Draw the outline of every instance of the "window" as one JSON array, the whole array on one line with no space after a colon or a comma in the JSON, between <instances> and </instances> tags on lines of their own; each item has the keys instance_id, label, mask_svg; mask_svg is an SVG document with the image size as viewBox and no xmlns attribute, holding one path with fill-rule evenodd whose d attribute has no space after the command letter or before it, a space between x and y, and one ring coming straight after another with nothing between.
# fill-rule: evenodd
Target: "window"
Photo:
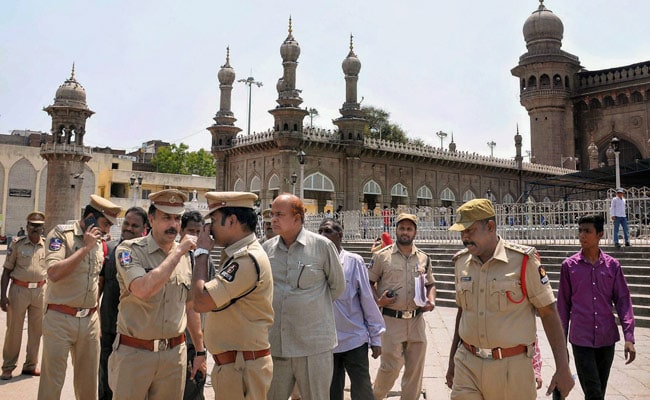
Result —
<instances>
[{"instance_id":1,"label":"window","mask_svg":"<svg viewBox=\"0 0 650 400\"><path fill-rule=\"evenodd\" d=\"M273 174L269 180L268 189L271 190L279 190L280 188L280 181L279 177L275 174Z\"/></svg>"},{"instance_id":2,"label":"window","mask_svg":"<svg viewBox=\"0 0 650 400\"><path fill-rule=\"evenodd\" d=\"M309 190L330 192L334 192L334 186L332 181L326 176L319 172L307 176L304 180L303 184L305 190Z\"/></svg>"},{"instance_id":3,"label":"window","mask_svg":"<svg viewBox=\"0 0 650 400\"><path fill-rule=\"evenodd\" d=\"M431 190L426 186L422 186L418 189L417 194L417 198L420 199L432 199L433 197Z\"/></svg>"},{"instance_id":4,"label":"window","mask_svg":"<svg viewBox=\"0 0 650 400\"><path fill-rule=\"evenodd\" d=\"M391 196L404 197L408 197L408 189L403 184L399 183L396 183L391 189Z\"/></svg>"},{"instance_id":5,"label":"window","mask_svg":"<svg viewBox=\"0 0 650 400\"><path fill-rule=\"evenodd\" d=\"M244 183L242 179L238 178L235 183L234 185L234 189L232 190L241 192L245 191L245 187Z\"/></svg>"},{"instance_id":6,"label":"window","mask_svg":"<svg viewBox=\"0 0 650 400\"><path fill-rule=\"evenodd\" d=\"M441 193L441 195L440 197L442 201L446 201L455 202L455 196L453 192L449 188L445 188Z\"/></svg>"},{"instance_id":7,"label":"window","mask_svg":"<svg viewBox=\"0 0 650 400\"><path fill-rule=\"evenodd\" d=\"M464 192L463 197L463 202L466 202L475 199L476 197L475 193L471 190L468 190Z\"/></svg>"},{"instance_id":8,"label":"window","mask_svg":"<svg viewBox=\"0 0 650 400\"><path fill-rule=\"evenodd\" d=\"M375 181L374 180L370 180L364 185L363 190L363 194L380 195L382 194L381 188L379 184Z\"/></svg>"}]
</instances>

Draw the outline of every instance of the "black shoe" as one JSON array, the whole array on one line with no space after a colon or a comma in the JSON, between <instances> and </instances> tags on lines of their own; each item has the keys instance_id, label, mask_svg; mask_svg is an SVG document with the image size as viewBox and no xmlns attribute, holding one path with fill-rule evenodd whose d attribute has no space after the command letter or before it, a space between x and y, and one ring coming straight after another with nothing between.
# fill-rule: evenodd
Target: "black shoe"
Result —
<instances>
[{"instance_id":1,"label":"black shoe","mask_svg":"<svg viewBox=\"0 0 650 400\"><path fill-rule=\"evenodd\" d=\"M618 248L616 249L621 248L621 245L619 244L615 244L615 248Z\"/></svg>"},{"instance_id":2,"label":"black shoe","mask_svg":"<svg viewBox=\"0 0 650 400\"><path fill-rule=\"evenodd\" d=\"M631 247L631 245L629 242L624 245L627 247Z\"/></svg>"}]
</instances>

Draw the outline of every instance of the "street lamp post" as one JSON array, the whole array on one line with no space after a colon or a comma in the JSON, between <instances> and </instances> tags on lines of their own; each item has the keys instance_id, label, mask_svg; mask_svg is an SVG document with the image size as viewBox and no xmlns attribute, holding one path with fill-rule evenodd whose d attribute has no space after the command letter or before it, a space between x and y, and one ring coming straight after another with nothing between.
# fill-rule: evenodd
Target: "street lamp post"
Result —
<instances>
[{"instance_id":1,"label":"street lamp post","mask_svg":"<svg viewBox=\"0 0 650 400\"><path fill-rule=\"evenodd\" d=\"M297 155L300 166L300 200L303 201L304 199L304 169L305 157L306 155L303 150L300 150Z\"/></svg>"},{"instance_id":2,"label":"street lamp post","mask_svg":"<svg viewBox=\"0 0 650 400\"><path fill-rule=\"evenodd\" d=\"M441 142L440 149L442 150L444 149L443 144L444 139L449 135L447 133L442 131L439 131L435 133L440 139L440 144Z\"/></svg>"},{"instance_id":3,"label":"street lamp post","mask_svg":"<svg viewBox=\"0 0 650 400\"><path fill-rule=\"evenodd\" d=\"M262 82L259 82L255 81L255 78L251 76L246 79L241 79L237 81L243 83L249 87L248 100L248 125L247 132L249 136L250 134L251 116L251 107L252 89L252 85L256 85L259 87L263 86Z\"/></svg>"},{"instance_id":4,"label":"street lamp post","mask_svg":"<svg viewBox=\"0 0 650 400\"><path fill-rule=\"evenodd\" d=\"M133 206L137 206L137 194L139 189L141 189L143 178L142 174L135 175L135 173L132 173L129 179L132 192L133 192Z\"/></svg>"},{"instance_id":5,"label":"street lamp post","mask_svg":"<svg viewBox=\"0 0 650 400\"><path fill-rule=\"evenodd\" d=\"M292 172L291 177L292 189L292 193L295 197L295 187L297 180L297 175L294 170L294 172Z\"/></svg>"},{"instance_id":6,"label":"street lamp post","mask_svg":"<svg viewBox=\"0 0 650 400\"><path fill-rule=\"evenodd\" d=\"M490 147L491 153L491 155L489 156L493 157L493 150L496 145L496 141L495 143L492 139L492 141L487 142L488 147Z\"/></svg>"},{"instance_id":7,"label":"street lamp post","mask_svg":"<svg viewBox=\"0 0 650 400\"><path fill-rule=\"evenodd\" d=\"M611 145L615 155L615 171L616 185L616 189L620 188L621 187L620 178L620 164L619 160L620 148L620 141L615 135L611 140Z\"/></svg>"}]
</instances>

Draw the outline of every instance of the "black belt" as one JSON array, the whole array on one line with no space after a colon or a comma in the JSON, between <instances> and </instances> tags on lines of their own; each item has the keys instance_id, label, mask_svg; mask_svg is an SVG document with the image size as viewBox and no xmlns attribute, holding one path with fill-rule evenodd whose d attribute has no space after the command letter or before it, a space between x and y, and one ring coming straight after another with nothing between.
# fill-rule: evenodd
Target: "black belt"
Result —
<instances>
[{"instance_id":1,"label":"black belt","mask_svg":"<svg viewBox=\"0 0 650 400\"><path fill-rule=\"evenodd\" d=\"M414 318L423 312L421 308L411 311L400 311L387 308L383 308L382 310L382 314L385 315L395 318L402 319L409 319Z\"/></svg>"}]
</instances>

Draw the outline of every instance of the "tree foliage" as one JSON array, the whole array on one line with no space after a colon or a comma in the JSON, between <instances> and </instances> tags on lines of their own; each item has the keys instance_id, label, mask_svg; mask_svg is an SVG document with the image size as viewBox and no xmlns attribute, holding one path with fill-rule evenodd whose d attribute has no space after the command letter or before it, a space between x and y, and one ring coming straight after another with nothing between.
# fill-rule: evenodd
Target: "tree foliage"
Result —
<instances>
[{"instance_id":1,"label":"tree foliage","mask_svg":"<svg viewBox=\"0 0 650 400\"><path fill-rule=\"evenodd\" d=\"M152 162L158 172L188 175L211 176L216 176L216 165L212 154L202 149L195 152L189 152L186 144L182 143L179 145L173 144L167 148L167 146L159 148L155 156L153 157Z\"/></svg>"},{"instance_id":2,"label":"tree foliage","mask_svg":"<svg viewBox=\"0 0 650 400\"><path fill-rule=\"evenodd\" d=\"M390 113L380 108L372 106L365 106L361 108L365 112L366 118L369 122L369 130L366 134L366 136L373 138L386 140L403 143L407 143L408 139L405 131L397 124L390 121Z\"/></svg>"}]
</instances>

